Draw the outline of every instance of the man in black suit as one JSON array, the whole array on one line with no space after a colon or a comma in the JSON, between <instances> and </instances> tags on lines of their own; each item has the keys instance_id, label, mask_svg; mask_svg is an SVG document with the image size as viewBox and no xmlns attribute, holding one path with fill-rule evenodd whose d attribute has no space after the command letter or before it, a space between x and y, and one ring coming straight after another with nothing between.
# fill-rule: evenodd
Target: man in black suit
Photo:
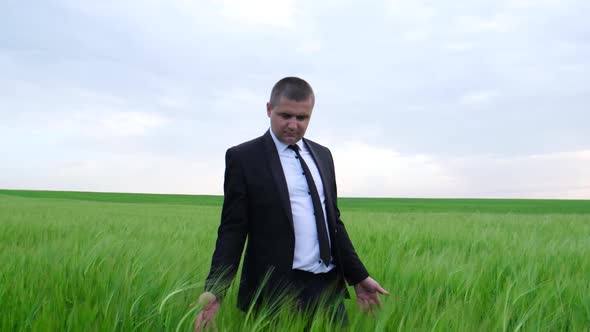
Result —
<instances>
[{"instance_id":1,"label":"man in black suit","mask_svg":"<svg viewBox=\"0 0 590 332\"><path fill-rule=\"evenodd\" d=\"M357 255L341 220L338 208L334 165L331 152L325 147L303 137L311 117L315 99L311 86L301 78L287 77L276 83L272 90L270 100L267 104L267 114L270 119L270 129L262 136L227 150L224 189L224 201L216 246L212 259L211 268L201 300L205 302L204 310L196 317L196 330L213 322L222 297L236 273L246 240L247 244L239 288L238 305L244 312L251 306L257 307L263 303L272 303L283 297L287 289L300 309L315 312L320 297L324 296L346 319L342 298L348 295L345 283L353 285L357 296L357 304L367 312L373 313L380 300L377 293L388 294L376 281L371 278Z\"/></svg>"}]
</instances>

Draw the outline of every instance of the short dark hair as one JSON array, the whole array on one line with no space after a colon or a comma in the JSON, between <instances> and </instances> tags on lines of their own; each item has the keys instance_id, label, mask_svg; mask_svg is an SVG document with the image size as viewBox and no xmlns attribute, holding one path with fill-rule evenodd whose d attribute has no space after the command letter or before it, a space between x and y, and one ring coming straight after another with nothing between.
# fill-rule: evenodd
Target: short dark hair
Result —
<instances>
[{"instance_id":1,"label":"short dark hair","mask_svg":"<svg viewBox=\"0 0 590 332\"><path fill-rule=\"evenodd\" d=\"M308 100L311 96L312 106L315 104L315 98L313 90L309 84L309 83L302 79L297 77L285 77L277 82L272 89L270 98L269 102L272 108L279 104L281 97L285 97L285 98L299 102Z\"/></svg>"}]
</instances>

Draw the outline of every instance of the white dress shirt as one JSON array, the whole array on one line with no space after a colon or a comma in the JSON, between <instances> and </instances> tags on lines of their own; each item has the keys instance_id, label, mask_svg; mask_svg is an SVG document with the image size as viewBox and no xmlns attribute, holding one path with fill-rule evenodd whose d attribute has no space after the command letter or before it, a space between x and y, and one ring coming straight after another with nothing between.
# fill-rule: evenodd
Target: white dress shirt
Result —
<instances>
[{"instance_id":1,"label":"white dress shirt","mask_svg":"<svg viewBox=\"0 0 590 332\"><path fill-rule=\"evenodd\" d=\"M296 157L296 153L285 144L279 141L274 134L271 128L270 132L277 149L287 184L291 206L295 236L295 245L293 265L292 268L306 271L314 273L324 273L331 270L335 267L332 263L326 266L320 258L320 253L317 229L312 199L304 172L300 162ZM301 139L296 143L299 147L300 154L310 170L317 189L324 214L326 217L325 198L323 183L318 168L309 150ZM326 229L329 229L325 219Z\"/></svg>"}]
</instances>

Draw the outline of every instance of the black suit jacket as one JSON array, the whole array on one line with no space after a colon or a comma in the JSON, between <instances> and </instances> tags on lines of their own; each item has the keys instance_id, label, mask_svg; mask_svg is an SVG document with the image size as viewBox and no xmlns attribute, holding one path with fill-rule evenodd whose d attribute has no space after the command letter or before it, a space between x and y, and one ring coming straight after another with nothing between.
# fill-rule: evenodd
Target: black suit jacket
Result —
<instances>
[{"instance_id":1,"label":"black suit jacket","mask_svg":"<svg viewBox=\"0 0 590 332\"><path fill-rule=\"evenodd\" d=\"M287 184L276 147L268 130L263 136L228 149L225 156L226 162L224 190L224 200L216 247L212 258L211 269L204 288L221 298L236 273L246 240L247 242L239 288L238 305L242 310L247 310L250 304L258 304L279 295L288 281L292 268L295 240L291 208ZM341 220L337 204L337 193L333 160L330 151L325 147L309 140L304 139L319 170L325 192L326 212L334 262L338 270L342 287L345 287L344 278L351 286L368 277L368 273L357 255Z\"/></svg>"}]
</instances>

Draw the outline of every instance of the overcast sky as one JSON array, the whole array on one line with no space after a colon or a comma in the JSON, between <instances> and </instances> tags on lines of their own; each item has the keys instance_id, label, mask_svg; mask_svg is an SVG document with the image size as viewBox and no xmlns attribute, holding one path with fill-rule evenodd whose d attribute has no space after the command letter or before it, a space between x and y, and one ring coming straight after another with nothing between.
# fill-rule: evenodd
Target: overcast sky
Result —
<instances>
[{"instance_id":1,"label":"overcast sky","mask_svg":"<svg viewBox=\"0 0 590 332\"><path fill-rule=\"evenodd\" d=\"M88 0L0 0L0 188L165 193L222 194L225 149L263 134L269 126L265 105L274 82L285 76L300 76L309 81L316 93L316 105L306 137L332 148L335 160L340 196L574 198L590 199L590 4L587 0L390 1L204 0Z\"/></svg>"}]
</instances>

